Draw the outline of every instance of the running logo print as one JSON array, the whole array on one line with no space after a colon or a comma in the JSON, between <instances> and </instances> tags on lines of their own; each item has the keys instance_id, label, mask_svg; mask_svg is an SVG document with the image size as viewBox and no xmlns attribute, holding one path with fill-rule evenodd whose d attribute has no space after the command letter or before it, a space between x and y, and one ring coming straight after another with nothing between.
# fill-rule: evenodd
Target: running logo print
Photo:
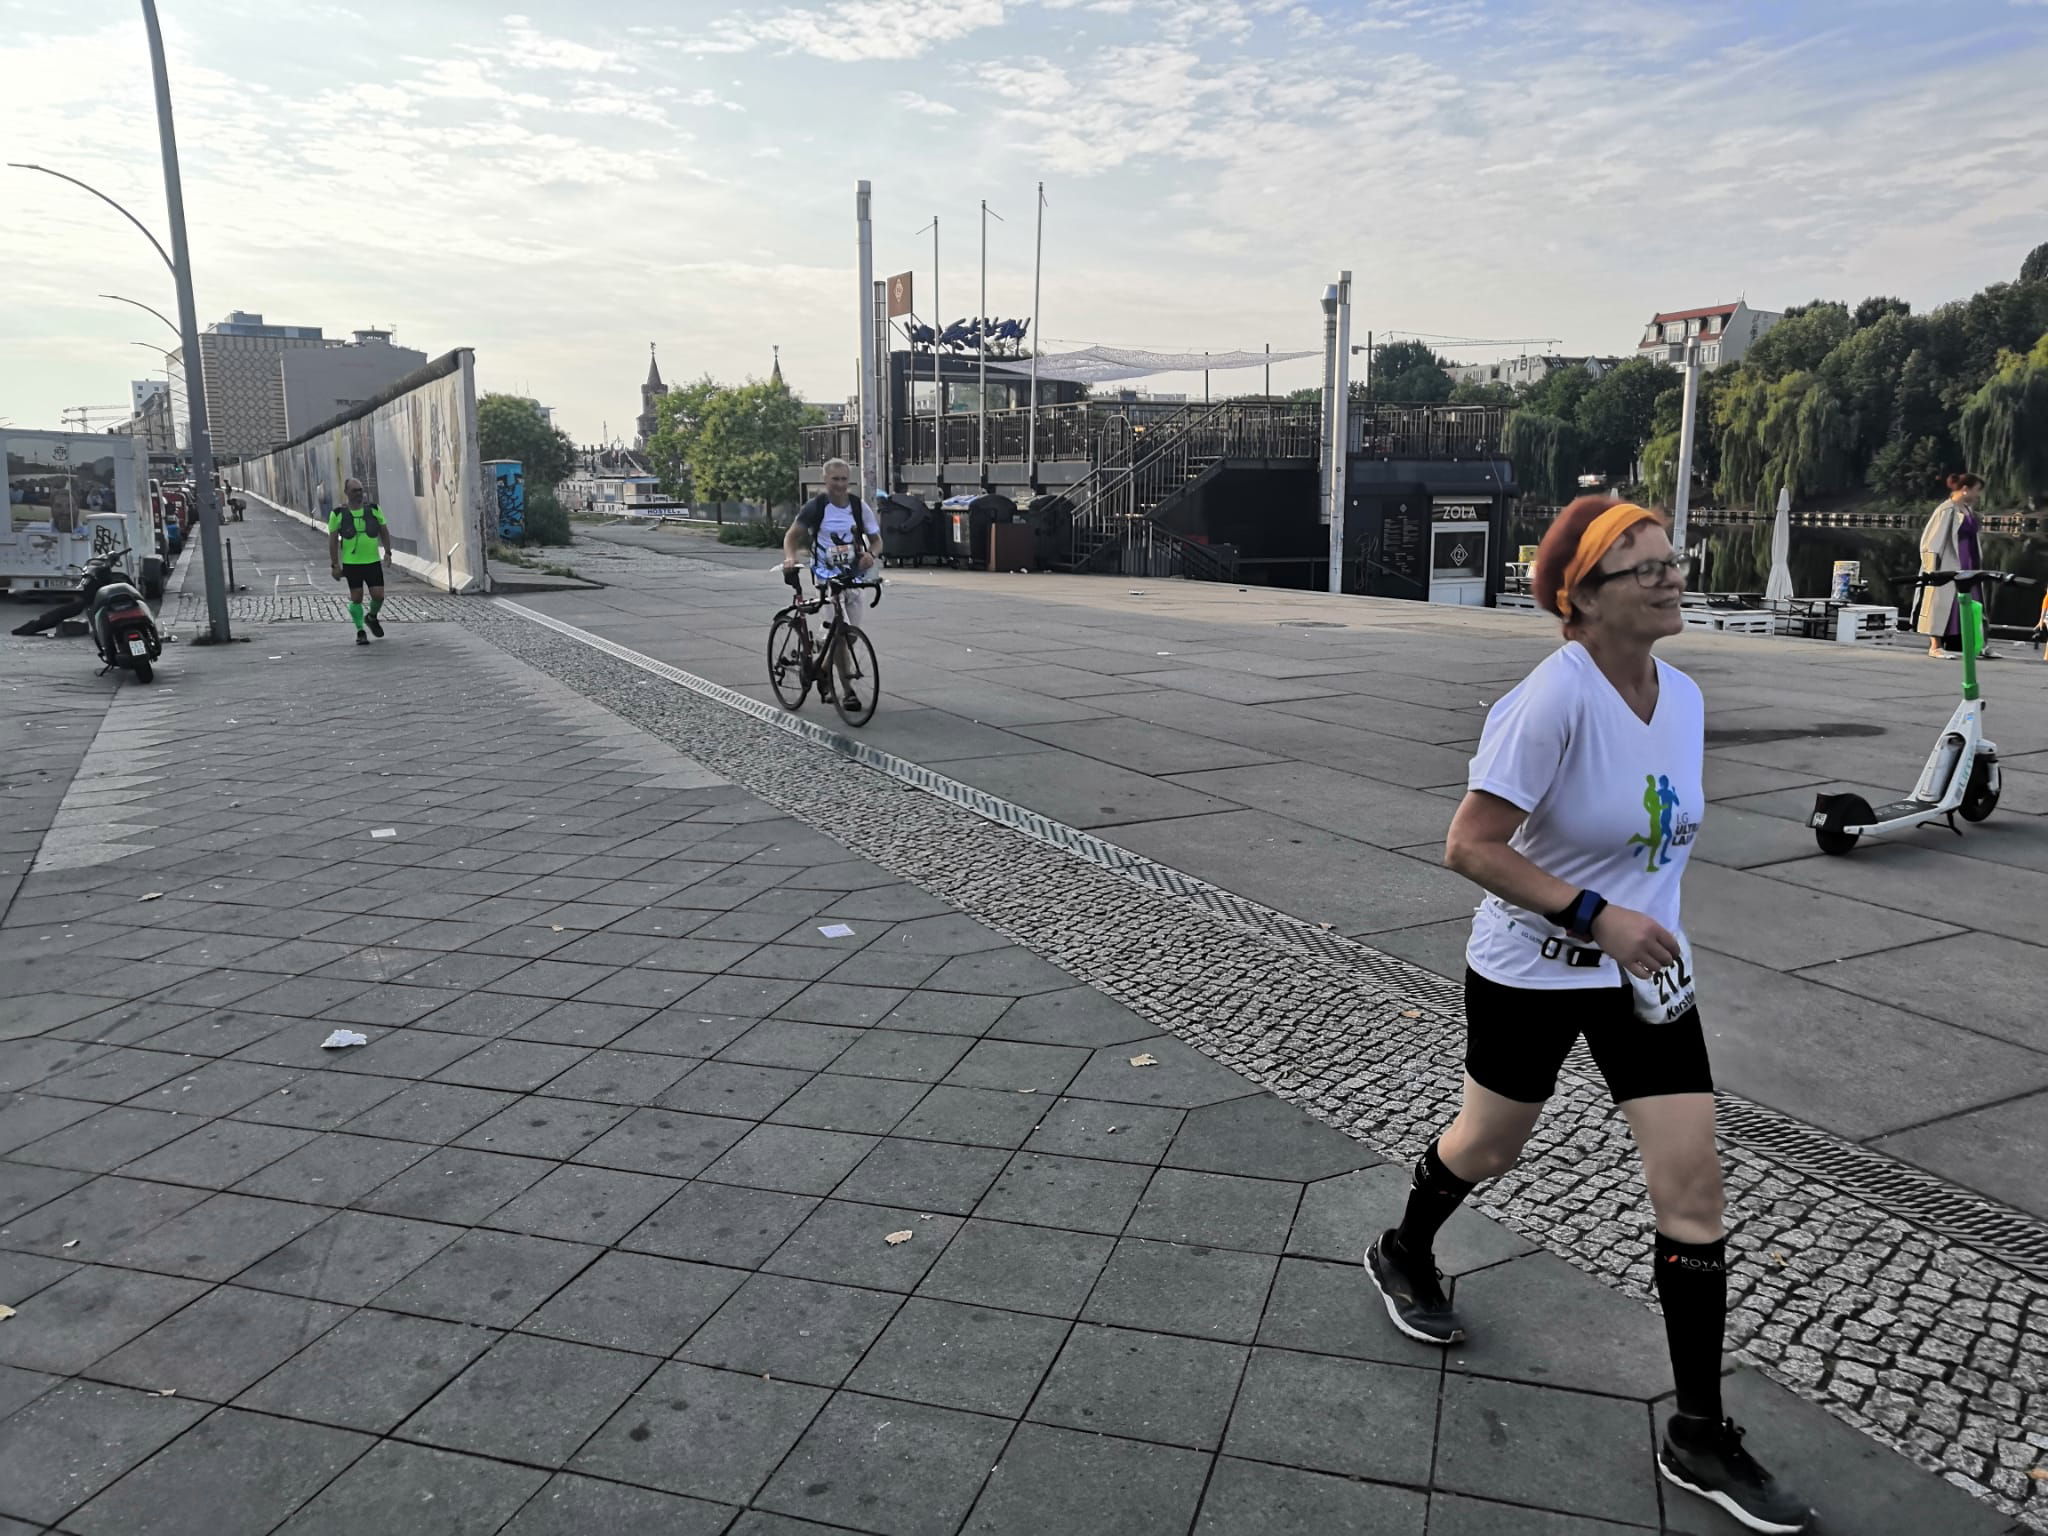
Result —
<instances>
[{"instance_id":1,"label":"running logo print","mask_svg":"<svg viewBox=\"0 0 2048 1536\"><path fill-rule=\"evenodd\" d=\"M1646 851L1646 872L1656 872L1669 863L1672 848L1688 846L1697 832L1697 819L1682 811L1681 798L1672 786L1668 776L1646 773L1642 802L1647 819L1647 834L1632 835L1628 840L1630 848L1641 847Z\"/></svg>"}]
</instances>

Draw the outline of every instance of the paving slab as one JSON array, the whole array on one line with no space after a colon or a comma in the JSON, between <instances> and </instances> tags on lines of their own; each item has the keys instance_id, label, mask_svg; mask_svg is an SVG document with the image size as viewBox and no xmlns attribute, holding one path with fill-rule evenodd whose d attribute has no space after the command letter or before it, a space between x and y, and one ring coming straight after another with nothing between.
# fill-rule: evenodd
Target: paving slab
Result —
<instances>
[{"instance_id":1,"label":"paving slab","mask_svg":"<svg viewBox=\"0 0 2048 1536\"><path fill-rule=\"evenodd\" d=\"M1607 1536L1620 1529L1714 1530L1653 1483L1654 1400L1668 1388L1656 1312L1642 1304L1645 1213L1611 1110L1569 1071L1526 1170L1490 1186L1443 1230L1438 1256L1476 1335L1448 1356L1394 1332L1357 1259L1404 1199L1408 1164L1457 1086L1442 1030L1472 893L1438 865L1440 838L1484 704L1548 647L1464 615L1454 643L1420 610L1362 603L1328 634L1280 626L1320 597L1167 590L1105 614L1087 582L1055 578L991 692L975 668L906 667L910 692L962 689L964 730L927 708L884 749L1056 790L1195 795L1232 807L1109 831L1169 864L1276 910L1264 916L1129 859L1117 874L952 810L484 605L395 628L365 685L407 752L370 741L346 790L383 794L403 835L322 858L213 841L214 795L262 800L261 836L283 844L331 827L330 750L364 700L301 685L325 659L241 668L233 655L180 651L178 692L111 706L176 736L197 777L120 802L159 842L134 867L174 895L152 904L78 869L33 893L52 919L0 934L0 973L45 941L69 945L33 989L102 1005L1 1047L0 1145L0 1294L24 1322L65 1316L60 1361L0 1367L0 1448L54 1445L65 1393L105 1392L119 1413L184 1408L170 1434L112 1433L130 1448L15 1518L83 1532L124 1500L236 1476L255 1425L316 1452L251 1476L209 1529L826 1532L1504 1530ZM1969 914L1810 883L1792 803L1735 807L1713 905L1771 919L1718 936L1717 1069L1764 1102L1816 1110L1980 1188L1996 1177L1964 1151L2031 1135L2031 1016L1997 990L2039 947ZM1788 1253L1785 1270L1740 1269L1737 1330L1788 1378L1861 1428L1775 1386L1795 1415L1731 1378L1731 1404L1775 1462L1815 1474L1830 1527L1970 1530L2012 1513L2026 1442L1970 1444L2029 1410L2026 1283L1985 1290L1955 1246L1928 1251L1903 1292L1885 1289L1924 1233L1908 1224L1852 1226L1835 1193L1781 1177L1738 1143L1728 1158L1739 1225ZM745 677L755 664L756 595L710 561L695 605L629 583L577 599ZM1955 1363L1938 1378L1971 1417L1948 1439L1902 1385L1845 1397L1873 1355L1896 1384L1935 1282L1949 1286ZM1744 740L1713 766L1721 796L1808 797L1819 758ZM1989 971L1987 1028L1970 1029L1886 968L1920 949ZM905 582L915 623L1001 634L970 576ZM2004 1503L1976 1501L1866 1437L1897 1404L1921 1447ZM1805 1232L1902 1231L1900 1256L1861 1248L1798 1243ZM1799 1051L1857 1064L1832 1086L1798 1075ZM321 1053L331 1020L363 1026L372 1047ZM1812 698L1854 687L1861 657Z\"/></svg>"}]
</instances>

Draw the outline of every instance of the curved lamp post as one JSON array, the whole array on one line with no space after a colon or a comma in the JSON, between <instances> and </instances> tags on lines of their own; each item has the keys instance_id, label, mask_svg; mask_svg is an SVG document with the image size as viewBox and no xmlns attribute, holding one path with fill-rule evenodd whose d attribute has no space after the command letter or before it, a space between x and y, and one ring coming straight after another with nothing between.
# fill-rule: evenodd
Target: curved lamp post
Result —
<instances>
[{"instance_id":1,"label":"curved lamp post","mask_svg":"<svg viewBox=\"0 0 2048 1536\"><path fill-rule=\"evenodd\" d=\"M201 544L211 643L227 642L231 637L221 554L219 509L213 486L214 467L201 358L179 164L163 41L154 0L140 0L150 47L172 248L169 253L142 221L111 197L75 177L44 166L10 161L14 167L46 174L76 185L115 209L144 235L172 273L177 293L180 336L185 363L192 468L200 511Z\"/></svg>"},{"instance_id":2,"label":"curved lamp post","mask_svg":"<svg viewBox=\"0 0 2048 1536\"><path fill-rule=\"evenodd\" d=\"M102 293L100 297L125 303L146 311L160 320L176 334L179 329L177 325L151 306L121 295Z\"/></svg>"}]
</instances>

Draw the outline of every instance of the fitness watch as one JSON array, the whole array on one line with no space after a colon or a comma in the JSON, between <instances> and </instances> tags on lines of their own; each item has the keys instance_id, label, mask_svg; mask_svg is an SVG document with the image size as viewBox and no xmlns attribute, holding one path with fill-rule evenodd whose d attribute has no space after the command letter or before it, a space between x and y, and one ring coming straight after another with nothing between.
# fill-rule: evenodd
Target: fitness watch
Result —
<instances>
[{"instance_id":1,"label":"fitness watch","mask_svg":"<svg viewBox=\"0 0 2048 1536\"><path fill-rule=\"evenodd\" d=\"M1593 937L1592 927L1599 914L1609 905L1606 899L1590 889L1581 889L1568 905L1545 915L1547 921L1565 932L1566 936L1576 942L1590 943Z\"/></svg>"}]
</instances>

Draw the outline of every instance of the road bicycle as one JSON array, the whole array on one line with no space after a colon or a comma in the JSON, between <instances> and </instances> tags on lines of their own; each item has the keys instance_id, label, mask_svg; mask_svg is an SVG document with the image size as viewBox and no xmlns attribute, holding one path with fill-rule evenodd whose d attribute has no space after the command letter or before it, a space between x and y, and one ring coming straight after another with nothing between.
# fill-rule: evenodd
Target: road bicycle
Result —
<instances>
[{"instance_id":1,"label":"road bicycle","mask_svg":"<svg viewBox=\"0 0 2048 1536\"><path fill-rule=\"evenodd\" d=\"M848 614L849 591L868 590L871 607L880 604L881 580L838 576L820 583L815 597L803 598L800 571L785 570L783 577L797 595L772 619L767 648L769 682L779 702L790 711L800 708L815 685L849 727L860 727L871 719L879 701L879 664L870 639ZM832 612L815 636L810 620L829 606Z\"/></svg>"}]
</instances>

